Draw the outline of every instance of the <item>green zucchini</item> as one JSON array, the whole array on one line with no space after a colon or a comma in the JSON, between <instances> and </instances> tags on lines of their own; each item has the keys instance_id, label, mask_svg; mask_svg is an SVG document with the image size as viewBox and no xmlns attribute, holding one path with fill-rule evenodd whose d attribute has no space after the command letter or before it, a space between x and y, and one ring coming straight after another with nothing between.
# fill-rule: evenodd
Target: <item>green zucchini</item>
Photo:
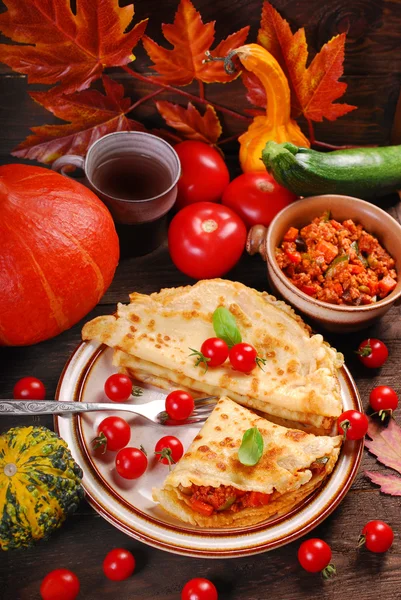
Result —
<instances>
[{"instance_id":1,"label":"green zucchini","mask_svg":"<svg viewBox=\"0 0 401 600\"><path fill-rule=\"evenodd\" d=\"M325 194L341 194L355 196L367 199L386 194L401 188L401 146L374 147L349 149L330 152L320 152L305 148L298 147L289 142L279 143L269 140L262 153L262 160L267 170L273 175L277 182L299 196L307 196Z\"/></svg>"}]
</instances>

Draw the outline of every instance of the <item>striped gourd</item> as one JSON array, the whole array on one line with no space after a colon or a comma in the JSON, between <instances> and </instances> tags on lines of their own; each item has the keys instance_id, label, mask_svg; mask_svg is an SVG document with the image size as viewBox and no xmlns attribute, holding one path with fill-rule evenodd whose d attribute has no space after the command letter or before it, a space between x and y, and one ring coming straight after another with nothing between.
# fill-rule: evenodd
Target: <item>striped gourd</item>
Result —
<instances>
[{"instance_id":1,"label":"striped gourd","mask_svg":"<svg viewBox=\"0 0 401 600\"><path fill-rule=\"evenodd\" d=\"M83 496L83 490L80 484L83 472L73 459L66 443L46 427L14 427L0 437L0 547L4 550L28 546L33 542L46 536L59 527L70 513L74 512Z\"/></svg>"}]
</instances>

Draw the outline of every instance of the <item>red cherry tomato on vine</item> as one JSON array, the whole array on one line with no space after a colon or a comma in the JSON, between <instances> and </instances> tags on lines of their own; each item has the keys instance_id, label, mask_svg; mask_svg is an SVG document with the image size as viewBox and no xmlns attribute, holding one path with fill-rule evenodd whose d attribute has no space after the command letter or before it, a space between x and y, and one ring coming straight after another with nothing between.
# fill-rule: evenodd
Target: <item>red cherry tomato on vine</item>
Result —
<instances>
[{"instance_id":1,"label":"red cherry tomato on vine","mask_svg":"<svg viewBox=\"0 0 401 600\"><path fill-rule=\"evenodd\" d=\"M218 600L218 595L217 590L213 583L210 580L202 578L194 578L187 582L182 590L181 595L181 600Z\"/></svg>"},{"instance_id":2,"label":"red cherry tomato on vine","mask_svg":"<svg viewBox=\"0 0 401 600\"><path fill-rule=\"evenodd\" d=\"M143 475L147 468L148 462L147 456L143 450L133 447L126 447L117 452L115 463L118 474L125 479L136 479Z\"/></svg>"},{"instance_id":3,"label":"red cherry tomato on vine","mask_svg":"<svg viewBox=\"0 0 401 600\"><path fill-rule=\"evenodd\" d=\"M13 391L13 399L42 400L45 398L46 391L43 382L36 378L28 376L21 379L15 384Z\"/></svg>"},{"instance_id":4,"label":"red cherry tomato on vine","mask_svg":"<svg viewBox=\"0 0 401 600\"><path fill-rule=\"evenodd\" d=\"M209 338L202 343L201 349L201 353L207 360L207 366L214 367L218 366L224 363L228 357L229 349L227 343L223 340L219 338L213 337L215 338Z\"/></svg>"},{"instance_id":5,"label":"red cherry tomato on vine","mask_svg":"<svg viewBox=\"0 0 401 600\"><path fill-rule=\"evenodd\" d=\"M136 562L134 557L128 550L117 548L110 551L106 556L103 562L103 572L107 578L113 581L121 581L126 579L132 575L135 569Z\"/></svg>"},{"instance_id":6,"label":"red cherry tomato on vine","mask_svg":"<svg viewBox=\"0 0 401 600\"><path fill-rule=\"evenodd\" d=\"M218 202L229 182L229 173L226 165L220 153L213 147L205 143L197 141L185 141L173 146L179 157L181 165L181 175L177 185L178 190L176 203L175 207L179 210L190 204L200 202Z\"/></svg>"},{"instance_id":7,"label":"red cherry tomato on vine","mask_svg":"<svg viewBox=\"0 0 401 600\"><path fill-rule=\"evenodd\" d=\"M242 219L248 229L257 224L261 224L268 226L272 220L280 210L287 206L295 200L297 196L277 183L269 173L261 171L244 173L231 181L225 190L222 199L222 203L235 211Z\"/></svg>"},{"instance_id":8,"label":"red cherry tomato on vine","mask_svg":"<svg viewBox=\"0 0 401 600\"><path fill-rule=\"evenodd\" d=\"M169 394L166 398L165 405L166 411L168 415L171 419L179 421L182 420L186 420L190 416L194 409L195 404L192 396L188 392L181 390L175 390Z\"/></svg>"},{"instance_id":9,"label":"red cherry tomato on vine","mask_svg":"<svg viewBox=\"0 0 401 600\"><path fill-rule=\"evenodd\" d=\"M365 340L359 345L357 353L361 362L368 368L378 368L382 366L386 361L388 357L388 350L385 344L381 341L374 338L370 338Z\"/></svg>"},{"instance_id":10,"label":"red cherry tomato on vine","mask_svg":"<svg viewBox=\"0 0 401 600\"><path fill-rule=\"evenodd\" d=\"M392 528L384 522L379 520L372 520L365 525L362 531L359 542L360 546L364 544L369 551L376 553L382 553L387 551L393 543L394 535Z\"/></svg>"},{"instance_id":11,"label":"red cherry tomato on vine","mask_svg":"<svg viewBox=\"0 0 401 600\"><path fill-rule=\"evenodd\" d=\"M247 373L253 370L260 362L264 362L262 359L258 358L256 349L252 345L245 343L241 342L233 346L229 352L229 359L232 366L235 370Z\"/></svg>"},{"instance_id":12,"label":"red cherry tomato on vine","mask_svg":"<svg viewBox=\"0 0 401 600\"><path fill-rule=\"evenodd\" d=\"M104 450L115 451L125 447L129 442L131 435L130 425L123 419L119 417L110 416L104 419L100 424L97 431L98 435L95 439L95 448L104 447Z\"/></svg>"},{"instance_id":13,"label":"red cherry tomato on vine","mask_svg":"<svg viewBox=\"0 0 401 600\"><path fill-rule=\"evenodd\" d=\"M197 279L213 278L222 276L234 266L240 258L244 249L246 240L246 227L237 214L227 207L209 202L200 202L186 207L175 215L170 225L168 233L168 243L171 259L179 270L191 277Z\"/></svg>"},{"instance_id":14,"label":"red cherry tomato on vine","mask_svg":"<svg viewBox=\"0 0 401 600\"><path fill-rule=\"evenodd\" d=\"M119 402L123 402L127 400L130 396L132 392L132 383L129 377L126 375L118 373L115 373L108 378L105 383L104 388L105 393L108 398L113 401Z\"/></svg>"},{"instance_id":15,"label":"red cherry tomato on vine","mask_svg":"<svg viewBox=\"0 0 401 600\"><path fill-rule=\"evenodd\" d=\"M157 441L155 448L155 453L158 457L159 462L170 465L175 463L179 461L182 456L184 452L183 446L180 440L173 436L165 436Z\"/></svg>"},{"instance_id":16,"label":"red cherry tomato on vine","mask_svg":"<svg viewBox=\"0 0 401 600\"><path fill-rule=\"evenodd\" d=\"M303 542L299 548L298 553L298 559L303 569L311 573L323 572L322 573L324 577L328 577L335 573L335 568L330 563L332 557L332 553L329 545L324 541L318 538L312 538Z\"/></svg>"},{"instance_id":17,"label":"red cherry tomato on vine","mask_svg":"<svg viewBox=\"0 0 401 600\"><path fill-rule=\"evenodd\" d=\"M80 585L79 580L75 574L67 569L56 569L47 574L42 581L40 588L40 592L42 600L75 600L79 593Z\"/></svg>"},{"instance_id":18,"label":"red cherry tomato on vine","mask_svg":"<svg viewBox=\"0 0 401 600\"><path fill-rule=\"evenodd\" d=\"M341 414L337 421L338 425L338 433L345 436L347 440L358 440L363 438L367 432L368 428L368 420L365 414L355 410L348 410Z\"/></svg>"},{"instance_id":19,"label":"red cherry tomato on vine","mask_svg":"<svg viewBox=\"0 0 401 600\"><path fill-rule=\"evenodd\" d=\"M388 386L377 386L371 391L369 400L371 408L378 413L380 417L385 418L389 414L391 415L392 411L396 409L398 405L398 398L397 394L394 389Z\"/></svg>"}]
</instances>

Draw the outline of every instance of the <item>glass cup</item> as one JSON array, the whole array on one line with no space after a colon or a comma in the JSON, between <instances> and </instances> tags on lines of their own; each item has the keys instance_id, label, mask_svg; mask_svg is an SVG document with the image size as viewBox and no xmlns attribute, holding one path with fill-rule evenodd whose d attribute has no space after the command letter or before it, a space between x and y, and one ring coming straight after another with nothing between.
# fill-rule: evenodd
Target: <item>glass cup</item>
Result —
<instances>
[{"instance_id":1,"label":"glass cup","mask_svg":"<svg viewBox=\"0 0 401 600\"><path fill-rule=\"evenodd\" d=\"M147 254L159 246L165 238L167 222L167 214L174 204L177 196L177 182L180 176L180 162L177 154L170 144L157 136L142 132L124 132L107 134L93 143L90 147L85 158L77 155L66 155L54 161L52 168L64 175L69 175L65 170L65 166L74 166L83 170L85 178L83 182L106 204L112 214L120 240L121 256Z\"/></svg>"}]
</instances>

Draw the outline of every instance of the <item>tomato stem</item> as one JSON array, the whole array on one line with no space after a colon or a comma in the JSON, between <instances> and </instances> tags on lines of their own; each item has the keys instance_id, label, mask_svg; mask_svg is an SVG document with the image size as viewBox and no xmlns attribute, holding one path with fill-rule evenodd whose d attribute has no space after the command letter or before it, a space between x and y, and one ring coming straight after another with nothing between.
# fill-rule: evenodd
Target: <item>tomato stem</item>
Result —
<instances>
[{"instance_id":1,"label":"tomato stem","mask_svg":"<svg viewBox=\"0 0 401 600\"><path fill-rule=\"evenodd\" d=\"M147 456L147 453L145 449L141 443L139 450L140 449L142 451L145 456Z\"/></svg>"},{"instance_id":2,"label":"tomato stem","mask_svg":"<svg viewBox=\"0 0 401 600\"><path fill-rule=\"evenodd\" d=\"M94 448L94 450L97 450L98 448L102 448L102 454L106 454L105 453L107 449L107 439L103 432L99 432L101 433L93 440Z\"/></svg>"},{"instance_id":3,"label":"tomato stem","mask_svg":"<svg viewBox=\"0 0 401 600\"><path fill-rule=\"evenodd\" d=\"M262 357L257 356L255 360L258 367L263 371L264 371L263 366L266 365L266 359L260 358Z\"/></svg>"},{"instance_id":4,"label":"tomato stem","mask_svg":"<svg viewBox=\"0 0 401 600\"><path fill-rule=\"evenodd\" d=\"M336 569L334 565L332 564L328 564L322 571L322 576L324 579L328 579L335 575L336 575Z\"/></svg>"},{"instance_id":5,"label":"tomato stem","mask_svg":"<svg viewBox=\"0 0 401 600\"><path fill-rule=\"evenodd\" d=\"M198 357L196 359L195 366L200 366L198 365L204 364L205 372L206 373L208 369L208 364L207 364L210 360L210 358L206 357L203 353L192 348L188 348L193 352L189 355L190 357L194 356Z\"/></svg>"},{"instance_id":6,"label":"tomato stem","mask_svg":"<svg viewBox=\"0 0 401 600\"><path fill-rule=\"evenodd\" d=\"M360 547L361 547L365 544L366 540L366 536L362 534L359 537L357 546Z\"/></svg>"},{"instance_id":7,"label":"tomato stem","mask_svg":"<svg viewBox=\"0 0 401 600\"><path fill-rule=\"evenodd\" d=\"M171 448L164 448L160 451L154 453L159 456L159 462L162 462L163 459L167 459L168 463L169 471L171 470L171 466L177 462L173 459Z\"/></svg>"},{"instance_id":8,"label":"tomato stem","mask_svg":"<svg viewBox=\"0 0 401 600\"><path fill-rule=\"evenodd\" d=\"M355 352L360 356L365 357L369 356L372 352L372 349L370 344L366 344L363 348Z\"/></svg>"},{"instance_id":9,"label":"tomato stem","mask_svg":"<svg viewBox=\"0 0 401 600\"><path fill-rule=\"evenodd\" d=\"M144 391L143 389L138 386L133 386L132 393L133 396L138 397L142 396Z\"/></svg>"},{"instance_id":10,"label":"tomato stem","mask_svg":"<svg viewBox=\"0 0 401 600\"><path fill-rule=\"evenodd\" d=\"M341 422L340 421L340 426L343 430L343 442L345 442L348 429L350 428L350 421L347 419Z\"/></svg>"}]
</instances>

